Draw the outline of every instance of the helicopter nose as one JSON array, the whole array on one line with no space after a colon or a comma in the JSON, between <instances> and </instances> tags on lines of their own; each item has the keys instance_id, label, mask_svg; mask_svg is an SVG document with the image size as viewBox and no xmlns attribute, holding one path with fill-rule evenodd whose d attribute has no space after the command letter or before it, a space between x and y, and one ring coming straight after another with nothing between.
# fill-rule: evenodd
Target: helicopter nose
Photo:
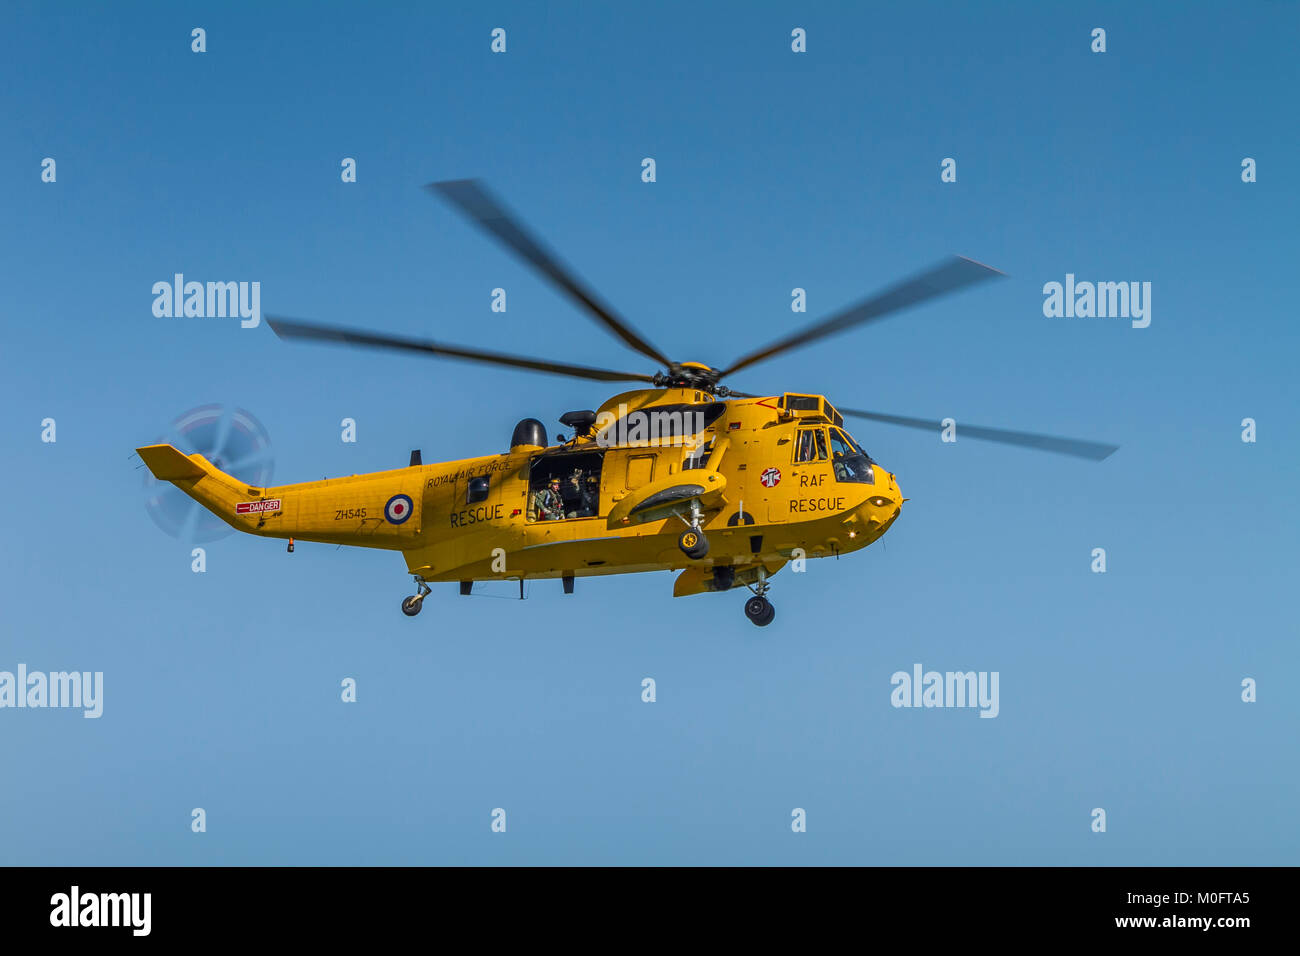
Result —
<instances>
[{"instance_id":1,"label":"helicopter nose","mask_svg":"<svg viewBox=\"0 0 1300 956\"><path fill-rule=\"evenodd\" d=\"M873 540L885 532L901 512L902 503L906 501L891 474L887 482L878 481L877 486L856 511L856 516L868 540Z\"/></svg>"},{"instance_id":2,"label":"helicopter nose","mask_svg":"<svg viewBox=\"0 0 1300 956\"><path fill-rule=\"evenodd\" d=\"M901 505L904 500L901 496L891 493L871 495L859 508L859 513L868 523L883 524L893 520L901 512Z\"/></svg>"}]
</instances>

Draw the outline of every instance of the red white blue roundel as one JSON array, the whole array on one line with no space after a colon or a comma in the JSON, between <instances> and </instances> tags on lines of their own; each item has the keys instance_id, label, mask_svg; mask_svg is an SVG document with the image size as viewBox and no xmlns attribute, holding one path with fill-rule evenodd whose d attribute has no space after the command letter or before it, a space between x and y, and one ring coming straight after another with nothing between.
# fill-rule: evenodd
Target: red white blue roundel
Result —
<instances>
[{"instance_id":1,"label":"red white blue roundel","mask_svg":"<svg viewBox=\"0 0 1300 956\"><path fill-rule=\"evenodd\" d=\"M393 524L402 524L408 520L412 511L412 499L405 494L398 494L389 499L384 510L387 521Z\"/></svg>"},{"instance_id":2,"label":"red white blue roundel","mask_svg":"<svg viewBox=\"0 0 1300 956\"><path fill-rule=\"evenodd\" d=\"M762 472L760 476L761 483L767 488L771 488L779 484L781 477L781 471L776 467L769 467Z\"/></svg>"}]
</instances>

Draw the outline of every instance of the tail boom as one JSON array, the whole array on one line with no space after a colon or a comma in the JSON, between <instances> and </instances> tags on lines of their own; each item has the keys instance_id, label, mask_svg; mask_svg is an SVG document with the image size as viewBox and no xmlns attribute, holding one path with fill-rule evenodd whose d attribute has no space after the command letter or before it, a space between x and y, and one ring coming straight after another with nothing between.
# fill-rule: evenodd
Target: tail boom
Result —
<instances>
[{"instance_id":1,"label":"tail boom","mask_svg":"<svg viewBox=\"0 0 1300 956\"><path fill-rule=\"evenodd\" d=\"M410 548L421 533L422 465L373 474L262 488L250 486L220 470L199 453L187 456L169 444L138 447L137 452L156 478L172 483L235 529L253 535L398 550Z\"/></svg>"}]
</instances>

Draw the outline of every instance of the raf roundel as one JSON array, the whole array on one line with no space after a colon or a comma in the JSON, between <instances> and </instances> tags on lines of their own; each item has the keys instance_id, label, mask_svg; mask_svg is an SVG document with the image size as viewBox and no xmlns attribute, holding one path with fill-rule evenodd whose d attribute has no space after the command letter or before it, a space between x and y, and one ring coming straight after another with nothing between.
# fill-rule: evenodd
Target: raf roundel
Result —
<instances>
[{"instance_id":1,"label":"raf roundel","mask_svg":"<svg viewBox=\"0 0 1300 956\"><path fill-rule=\"evenodd\" d=\"M386 520L393 524L403 524L409 519L412 509L412 499L404 494L398 494L389 499L384 508Z\"/></svg>"},{"instance_id":2,"label":"raf roundel","mask_svg":"<svg viewBox=\"0 0 1300 956\"><path fill-rule=\"evenodd\" d=\"M760 480L764 487L771 488L776 486L781 480L781 471L776 467L769 467L762 472L760 476Z\"/></svg>"}]
</instances>

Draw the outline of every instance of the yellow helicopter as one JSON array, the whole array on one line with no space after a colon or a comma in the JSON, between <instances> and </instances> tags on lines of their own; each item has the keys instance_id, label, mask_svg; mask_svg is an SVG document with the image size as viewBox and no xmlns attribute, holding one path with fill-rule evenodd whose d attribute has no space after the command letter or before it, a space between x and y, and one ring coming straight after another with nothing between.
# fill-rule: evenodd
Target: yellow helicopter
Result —
<instances>
[{"instance_id":1,"label":"yellow helicopter","mask_svg":"<svg viewBox=\"0 0 1300 956\"><path fill-rule=\"evenodd\" d=\"M746 617L761 627L774 620L769 579L791 559L847 554L872 544L894 524L905 500L894 475L873 460L843 425L845 416L928 430L939 430L940 422L833 406L820 394L746 394L719 384L722 379L761 361L1002 274L970 259L954 257L722 367L671 360L589 290L478 182L458 179L428 187L547 278L629 347L658 364L655 374L622 372L267 316L279 337L404 351L607 382L637 382L641 387L608 398L597 410L571 411L558 419L572 434L550 443L543 422L528 417L515 425L507 452L425 466L416 450L406 468L276 487L250 487L197 454L187 456L169 443L136 449L157 479L170 481L237 530L260 536L298 540L402 551L418 590L400 604L406 616L418 615L432 582L457 582L463 595L478 581L518 580L522 597L524 580L561 577L565 593L572 593L576 577L677 569L674 596L747 588ZM1117 446L1030 433L963 425L961 435L1100 461Z\"/></svg>"}]
</instances>

